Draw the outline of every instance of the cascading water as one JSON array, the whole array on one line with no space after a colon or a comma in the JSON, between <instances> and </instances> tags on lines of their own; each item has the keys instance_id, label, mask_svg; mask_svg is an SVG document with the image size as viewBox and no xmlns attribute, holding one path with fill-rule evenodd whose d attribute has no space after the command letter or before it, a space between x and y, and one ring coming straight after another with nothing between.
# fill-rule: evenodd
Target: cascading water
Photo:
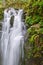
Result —
<instances>
[{"instance_id":1,"label":"cascading water","mask_svg":"<svg viewBox=\"0 0 43 65\"><path fill-rule=\"evenodd\" d=\"M4 12L4 21L2 31L1 44L2 57L3 61L2 59L3 62L2 65L21 65L21 57L23 60L24 54L24 49L23 51L24 45L24 36L26 29L24 23L22 22L22 18L23 10L19 10L17 11L12 8L8 9L7 8ZM11 25L10 24L10 20L12 16L14 16L14 20L13 25L14 26L10 27Z\"/></svg>"}]
</instances>

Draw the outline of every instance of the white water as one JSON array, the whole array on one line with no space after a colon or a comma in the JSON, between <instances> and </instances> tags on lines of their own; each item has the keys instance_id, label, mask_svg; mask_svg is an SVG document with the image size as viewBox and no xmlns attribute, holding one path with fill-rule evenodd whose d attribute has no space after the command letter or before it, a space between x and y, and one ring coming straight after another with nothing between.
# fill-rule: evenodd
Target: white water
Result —
<instances>
[{"instance_id":1,"label":"white water","mask_svg":"<svg viewBox=\"0 0 43 65\"><path fill-rule=\"evenodd\" d=\"M8 9L7 8L4 12L4 21L2 29L2 35L1 40L1 44L2 58L3 59L2 62L3 60L2 65L21 65L21 61L24 57L24 48L23 50L24 46L24 35L26 30L25 27L24 23L22 22L22 18L23 10L19 10L17 11L12 8ZM13 27L9 27L11 26L10 21L10 20L13 15L14 17Z\"/></svg>"}]
</instances>

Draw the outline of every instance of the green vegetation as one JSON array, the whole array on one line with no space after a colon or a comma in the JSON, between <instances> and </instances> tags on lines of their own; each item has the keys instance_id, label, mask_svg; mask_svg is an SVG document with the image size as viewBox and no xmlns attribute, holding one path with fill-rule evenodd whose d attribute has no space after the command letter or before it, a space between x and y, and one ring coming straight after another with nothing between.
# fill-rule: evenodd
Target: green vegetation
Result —
<instances>
[{"instance_id":1,"label":"green vegetation","mask_svg":"<svg viewBox=\"0 0 43 65\"><path fill-rule=\"evenodd\" d=\"M0 3L0 20L3 19L3 15L4 9L9 8L7 7L12 7L16 9L21 9L21 7L24 11L26 16L25 17L25 22L27 29L27 33L26 33L28 37L26 42L25 43L25 65L29 65L28 60L28 59L33 58L42 58L43 56L43 0L15 0L17 1L11 0L6 0L5 4L6 3L5 5L7 6L3 6L3 2L1 5ZM43 65L43 61L38 62L42 64L38 64L36 63L37 64L33 63L32 65ZM36 59L39 60L41 59Z\"/></svg>"}]
</instances>

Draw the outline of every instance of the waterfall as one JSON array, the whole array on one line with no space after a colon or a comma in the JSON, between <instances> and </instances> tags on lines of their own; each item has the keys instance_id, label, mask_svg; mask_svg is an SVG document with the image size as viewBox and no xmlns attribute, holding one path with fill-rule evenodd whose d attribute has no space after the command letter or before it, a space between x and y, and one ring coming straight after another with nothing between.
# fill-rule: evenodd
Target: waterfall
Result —
<instances>
[{"instance_id":1,"label":"waterfall","mask_svg":"<svg viewBox=\"0 0 43 65\"><path fill-rule=\"evenodd\" d=\"M21 65L21 60L23 60L24 56L24 37L26 30L25 26L22 20L23 10L22 9L18 10L14 10L13 8L8 8L10 9L6 9L4 12L4 21L2 27L2 33L1 42L1 46L2 60L2 65ZM14 17L13 26L11 28L10 20L13 15Z\"/></svg>"}]
</instances>

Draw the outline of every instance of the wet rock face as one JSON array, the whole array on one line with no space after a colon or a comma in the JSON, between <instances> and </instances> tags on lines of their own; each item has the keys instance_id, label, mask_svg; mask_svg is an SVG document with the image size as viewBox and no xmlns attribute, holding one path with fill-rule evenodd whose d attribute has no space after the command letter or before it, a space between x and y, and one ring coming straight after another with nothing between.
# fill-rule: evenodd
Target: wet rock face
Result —
<instances>
[{"instance_id":1,"label":"wet rock face","mask_svg":"<svg viewBox=\"0 0 43 65\"><path fill-rule=\"evenodd\" d=\"M14 17L13 15L10 20L10 27L13 27Z\"/></svg>"},{"instance_id":2,"label":"wet rock face","mask_svg":"<svg viewBox=\"0 0 43 65\"><path fill-rule=\"evenodd\" d=\"M0 40L1 38L2 32L2 28L3 20L0 20Z\"/></svg>"},{"instance_id":3,"label":"wet rock face","mask_svg":"<svg viewBox=\"0 0 43 65\"><path fill-rule=\"evenodd\" d=\"M42 52L42 50L40 51L36 51L34 54L31 48L31 46L29 50L29 44L28 44L26 45L25 46L25 65L43 65L43 56L41 52ZM30 54L30 55L29 56L29 54ZM37 57L34 57L35 56Z\"/></svg>"},{"instance_id":4,"label":"wet rock face","mask_svg":"<svg viewBox=\"0 0 43 65\"><path fill-rule=\"evenodd\" d=\"M30 58L32 59L27 59L29 60L25 61L25 65L43 65L43 58Z\"/></svg>"}]
</instances>

